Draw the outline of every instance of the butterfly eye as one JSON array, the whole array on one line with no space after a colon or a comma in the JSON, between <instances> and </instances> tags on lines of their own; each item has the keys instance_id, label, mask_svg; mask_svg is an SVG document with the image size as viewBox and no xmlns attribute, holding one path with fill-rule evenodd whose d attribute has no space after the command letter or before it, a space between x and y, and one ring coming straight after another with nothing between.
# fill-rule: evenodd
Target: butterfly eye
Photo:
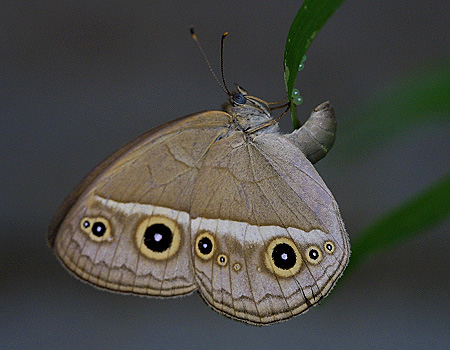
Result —
<instances>
[{"instance_id":1,"label":"butterfly eye","mask_svg":"<svg viewBox=\"0 0 450 350\"><path fill-rule=\"evenodd\" d=\"M322 259L322 253L320 249L314 246L311 246L307 249L306 254L306 259L312 264L318 264Z\"/></svg>"},{"instance_id":2,"label":"butterfly eye","mask_svg":"<svg viewBox=\"0 0 450 350\"><path fill-rule=\"evenodd\" d=\"M214 238L209 232L206 231L199 234L196 239L195 250L196 254L201 258L205 260L206 260L210 259L213 255L215 249Z\"/></svg>"},{"instance_id":3,"label":"butterfly eye","mask_svg":"<svg viewBox=\"0 0 450 350\"><path fill-rule=\"evenodd\" d=\"M180 245L181 238L180 229L176 222L164 216L153 216L142 221L136 232L135 239L135 243L143 255L151 259L160 260L167 259L174 255L177 252Z\"/></svg>"},{"instance_id":4,"label":"butterfly eye","mask_svg":"<svg viewBox=\"0 0 450 350\"><path fill-rule=\"evenodd\" d=\"M239 92L232 95L232 99L235 103L240 104L244 104L246 103L246 99L242 93Z\"/></svg>"},{"instance_id":5,"label":"butterfly eye","mask_svg":"<svg viewBox=\"0 0 450 350\"><path fill-rule=\"evenodd\" d=\"M81 230L88 234L90 238L94 241L98 242L105 241L111 241L111 230L110 226L109 221L102 217L90 218L86 217L81 220L80 225Z\"/></svg>"},{"instance_id":6,"label":"butterfly eye","mask_svg":"<svg viewBox=\"0 0 450 350\"><path fill-rule=\"evenodd\" d=\"M334 252L335 250L335 246L333 242L329 241L328 241L324 243L324 248L325 252L329 253L330 254Z\"/></svg>"},{"instance_id":7,"label":"butterfly eye","mask_svg":"<svg viewBox=\"0 0 450 350\"><path fill-rule=\"evenodd\" d=\"M284 277L290 277L298 272L300 268L302 263L302 259L300 254L295 244L291 240L284 237L280 237L273 240L269 245L267 249L265 263L267 268L279 276Z\"/></svg>"}]
</instances>

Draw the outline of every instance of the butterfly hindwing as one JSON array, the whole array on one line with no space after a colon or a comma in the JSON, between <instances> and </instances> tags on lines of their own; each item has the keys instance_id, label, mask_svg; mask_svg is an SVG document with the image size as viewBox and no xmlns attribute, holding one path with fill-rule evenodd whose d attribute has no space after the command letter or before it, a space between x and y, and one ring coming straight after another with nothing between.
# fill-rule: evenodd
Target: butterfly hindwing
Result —
<instances>
[{"instance_id":1,"label":"butterfly hindwing","mask_svg":"<svg viewBox=\"0 0 450 350\"><path fill-rule=\"evenodd\" d=\"M192 212L192 235L195 276L202 296L215 309L228 315L251 323L264 324L282 320L304 311L316 303L327 294L347 263L348 257L345 253L348 241L333 197L312 165L298 149L281 135L261 135L253 138L238 133L214 143L203 161L193 193ZM282 154L290 154L283 158Z\"/></svg>"}]
</instances>

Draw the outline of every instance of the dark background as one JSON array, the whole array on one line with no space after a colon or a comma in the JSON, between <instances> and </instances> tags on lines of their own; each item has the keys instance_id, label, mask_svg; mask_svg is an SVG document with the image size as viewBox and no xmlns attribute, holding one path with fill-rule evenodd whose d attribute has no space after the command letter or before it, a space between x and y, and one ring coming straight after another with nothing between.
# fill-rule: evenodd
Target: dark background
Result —
<instances>
[{"instance_id":1,"label":"dark background","mask_svg":"<svg viewBox=\"0 0 450 350\"><path fill-rule=\"evenodd\" d=\"M177 299L163 300L118 295L97 290L72 278L58 263L45 241L46 226L61 201L84 175L103 158L137 135L162 123L196 111L219 108L226 98L209 73L187 30L193 24L214 68L218 73L220 36L229 30L225 53L225 69L229 85L236 81L253 94L267 100L278 100L284 98L283 63L284 44L290 25L300 5L299 1L90 1L2 1L0 12L1 69L0 74L1 151L0 254L0 343L7 348L215 348L348 348L448 348L450 303L449 292L449 222L395 248L375 256L343 279L322 305L287 322L262 328L248 326L226 318L210 310L197 295ZM318 103L329 100L336 106L338 120L345 121L350 111L357 111L370 96L399 79L449 56L448 1L365 1L347 0L321 31L307 54L306 68L300 73L296 85L305 101L298 112L304 119ZM423 122L423 127L399 135L350 164L339 149L339 136L353 131L340 128L335 148L316 166L338 201L351 238L379 215L395 207L447 172L450 164L449 126ZM290 118L283 118L282 129L290 131Z\"/></svg>"}]
</instances>

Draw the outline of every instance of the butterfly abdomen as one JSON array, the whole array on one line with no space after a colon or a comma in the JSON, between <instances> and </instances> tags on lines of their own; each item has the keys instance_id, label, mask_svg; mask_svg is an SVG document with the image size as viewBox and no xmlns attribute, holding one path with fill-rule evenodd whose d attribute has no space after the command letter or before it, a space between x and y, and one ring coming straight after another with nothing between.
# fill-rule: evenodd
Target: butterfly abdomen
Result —
<instances>
[{"instance_id":1,"label":"butterfly abdomen","mask_svg":"<svg viewBox=\"0 0 450 350\"><path fill-rule=\"evenodd\" d=\"M315 108L308 119L302 127L288 135L287 138L296 144L311 163L315 163L321 159L326 155L333 145L335 140L337 122L336 122L334 109L329 102L324 102Z\"/></svg>"}]
</instances>

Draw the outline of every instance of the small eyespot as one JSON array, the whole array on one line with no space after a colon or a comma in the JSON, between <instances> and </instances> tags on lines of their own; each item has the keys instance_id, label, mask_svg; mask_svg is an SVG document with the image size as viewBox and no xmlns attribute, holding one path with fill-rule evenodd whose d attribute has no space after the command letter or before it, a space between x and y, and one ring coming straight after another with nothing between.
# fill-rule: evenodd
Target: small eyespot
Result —
<instances>
[{"instance_id":1,"label":"small eyespot","mask_svg":"<svg viewBox=\"0 0 450 350\"><path fill-rule=\"evenodd\" d=\"M241 265L239 263L235 263L233 266L233 269L237 272L241 270Z\"/></svg>"},{"instance_id":2,"label":"small eyespot","mask_svg":"<svg viewBox=\"0 0 450 350\"><path fill-rule=\"evenodd\" d=\"M87 234L92 240L97 242L106 241L111 241L111 228L108 220L102 217L90 218L86 217L81 220L80 225L81 230Z\"/></svg>"},{"instance_id":3,"label":"small eyespot","mask_svg":"<svg viewBox=\"0 0 450 350\"><path fill-rule=\"evenodd\" d=\"M177 252L180 245L181 238L180 229L177 223L171 219L163 216L154 216L149 218L144 219L138 227L135 236L135 243L143 255L151 259L160 260L167 259L172 256Z\"/></svg>"},{"instance_id":4,"label":"small eyespot","mask_svg":"<svg viewBox=\"0 0 450 350\"><path fill-rule=\"evenodd\" d=\"M217 259L217 263L221 266L223 267L227 265L228 260L227 256L223 254L219 254L221 255L218 255Z\"/></svg>"},{"instance_id":5,"label":"small eyespot","mask_svg":"<svg viewBox=\"0 0 450 350\"><path fill-rule=\"evenodd\" d=\"M242 93L239 92L232 95L232 99L235 103L240 104L244 104L246 103L246 99Z\"/></svg>"},{"instance_id":6,"label":"small eyespot","mask_svg":"<svg viewBox=\"0 0 450 350\"><path fill-rule=\"evenodd\" d=\"M197 255L201 258L205 260L209 260L213 255L215 249L214 238L210 232L204 231L197 236L195 246L195 251Z\"/></svg>"},{"instance_id":7,"label":"small eyespot","mask_svg":"<svg viewBox=\"0 0 450 350\"><path fill-rule=\"evenodd\" d=\"M276 274L281 277L290 277L298 272L302 264L302 259L300 254L296 246L293 241L284 237L280 237L273 240L269 245L266 252L265 263L268 269Z\"/></svg>"},{"instance_id":8,"label":"small eyespot","mask_svg":"<svg viewBox=\"0 0 450 350\"><path fill-rule=\"evenodd\" d=\"M333 242L329 241L328 241L324 243L324 249L326 253L332 254L335 250L335 246Z\"/></svg>"},{"instance_id":9,"label":"small eyespot","mask_svg":"<svg viewBox=\"0 0 450 350\"><path fill-rule=\"evenodd\" d=\"M318 264L322 259L322 254L321 250L317 247L313 246L310 246L306 251L306 258L310 264Z\"/></svg>"}]
</instances>

